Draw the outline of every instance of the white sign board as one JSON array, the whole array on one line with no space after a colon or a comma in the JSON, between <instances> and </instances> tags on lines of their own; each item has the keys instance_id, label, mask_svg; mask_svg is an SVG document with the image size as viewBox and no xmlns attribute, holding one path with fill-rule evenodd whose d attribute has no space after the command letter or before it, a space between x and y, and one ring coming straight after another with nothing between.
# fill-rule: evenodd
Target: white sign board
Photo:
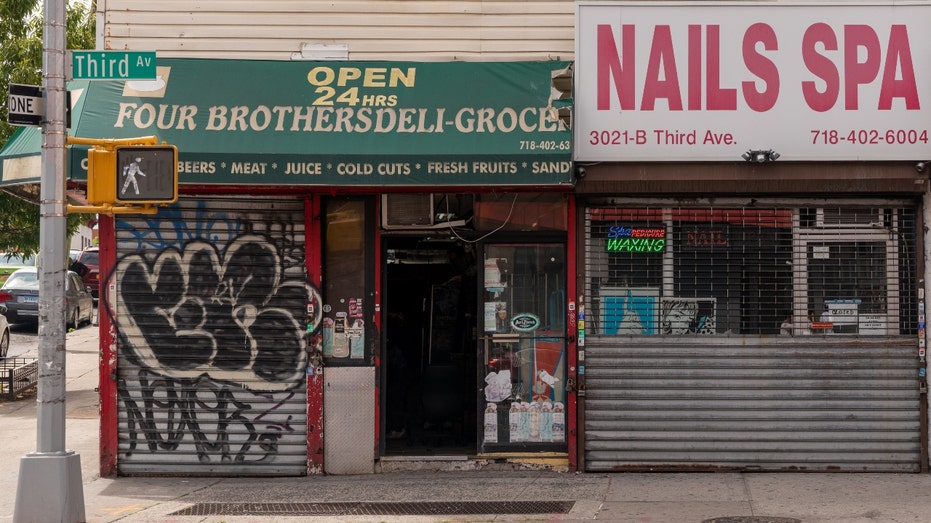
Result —
<instances>
[{"instance_id":1,"label":"white sign board","mask_svg":"<svg viewBox=\"0 0 931 523\"><path fill-rule=\"evenodd\" d=\"M871 4L626 3L576 2L576 26L574 143L575 161L741 161L741 155L751 150L774 150L782 161L837 160L923 160L931 158L931 35L931 4Z\"/></svg>"},{"instance_id":2,"label":"white sign board","mask_svg":"<svg viewBox=\"0 0 931 523\"><path fill-rule=\"evenodd\" d=\"M8 123L11 125L17 125L40 126L45 113L44 100L41 87L37 86L18 84L9 84L8 101L7 105L8 111Z\"/></svg>"}]
</instances>

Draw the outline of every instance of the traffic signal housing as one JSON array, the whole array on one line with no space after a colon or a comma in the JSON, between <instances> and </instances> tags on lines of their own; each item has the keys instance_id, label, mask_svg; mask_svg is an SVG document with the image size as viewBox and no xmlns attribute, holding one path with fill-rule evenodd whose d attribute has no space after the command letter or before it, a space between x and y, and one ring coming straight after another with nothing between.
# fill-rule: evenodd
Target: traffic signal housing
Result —
<instances>
[{"instance_id":1,"label":"traffic signal housing","mask_svg":"<svg viewBox=\"0 0 931 523\"><path fill-rule=\"evenodd\" d=\"M95 147L88 151L88 171L87 200L90 205L117 204L172 204L178 199L177 178L177 148L172 145L161 145L121 145L110 148Z\"/></svg>"},{"instance_id":2,"label":"traffic signal housing","mask_svg":"<svg viewBox=\"0 0 931 523\"><path fill-rule=\"evenodd\" d=\"M177 148L172 145L149 145L119 146L115 147L115 202L123 204L141 203L146 204L165 204L174 203L178 199Z\"/></svg>"}]
</instances>

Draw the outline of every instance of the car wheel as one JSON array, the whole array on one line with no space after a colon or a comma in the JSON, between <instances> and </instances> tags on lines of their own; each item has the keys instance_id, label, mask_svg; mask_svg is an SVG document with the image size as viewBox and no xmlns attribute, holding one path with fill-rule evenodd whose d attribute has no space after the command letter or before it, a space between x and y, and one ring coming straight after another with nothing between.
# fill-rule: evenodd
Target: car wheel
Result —
<instances>
[{"instance_id":1,"label":"car wheel","mask_svg":"<svg viewBox=\"0 0 931 523\"><path fill-rule=\"evenodd\" d=\"M5 330L0 337L0 358L5 358L7 357L10 341L10 335L8 330Z\"/></svg>"}]
</instances>

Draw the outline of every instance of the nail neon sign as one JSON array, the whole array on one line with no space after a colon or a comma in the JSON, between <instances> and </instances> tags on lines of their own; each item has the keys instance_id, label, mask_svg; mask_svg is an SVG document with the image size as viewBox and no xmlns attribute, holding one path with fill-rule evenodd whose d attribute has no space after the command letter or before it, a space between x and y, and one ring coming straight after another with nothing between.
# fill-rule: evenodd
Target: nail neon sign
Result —
<instances>
[{"instance_id":1,"label":"nail neon sign","mask_svg":"<svg viewBox=\"0 0 931 523\"><path fill-rule=\"evenodd\" d=\"M606 238L606 252L663 252L665 245L666 229L661 227L645 227L611 226L608 231Z\"/></svg>"}]
</instances>

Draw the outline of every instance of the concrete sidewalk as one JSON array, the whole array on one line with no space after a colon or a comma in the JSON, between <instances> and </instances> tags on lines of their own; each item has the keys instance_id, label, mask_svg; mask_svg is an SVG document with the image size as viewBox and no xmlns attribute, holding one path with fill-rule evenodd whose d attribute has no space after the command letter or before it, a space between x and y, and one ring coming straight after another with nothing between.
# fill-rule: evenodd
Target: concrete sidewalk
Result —
<instances>
[{"instance_id":1,"label":"concrete sidewalk","mask_svg":"<svg viewBox=\"0 0 931 523\"><path fill-rule=\"evenodd\" d=\"M931 520L931 474L659 473L572 474L538 470L509 471L404 472L351 476L318 476L287 478L99 478L97 370L98 360L96 327L85 327L67 336L67 447L81 455L85 515L88 522L424 522L447 521L528 521L691 522L716 521L721 523L922 522ZM20 459L36 448L36 404L33 396L0 404L0 451L8 472L0 478L0 523L13 519ZM487 502L526 501L537 502L570 501L568 511L536 514L452 514L412 515L403 509L424 509L427 502ZM243 503L256 503L252 508L269 510L251 515L234 515ZM356 515L350 515L350 504L368 502ZM183 509L200 515L174 515Z\"/></svg>"},{"instance_id":2,"label":"concrete sidewalk","mask_svg":"<svg viewBox=\"0 0 931 523\"><path fill-rule=\"evenodd\" d=\"M359 476L329 476L267 479L143 478L99 479L85 485L86 514L90 522L308 522L538 521L679 522L781 523L800 522L888 523L929 521L931 479L926 475L886 474L767 474L718 473L652 474L630 473L602 474L564 474L549 472L472 472L400 473ZM191 516L171 515L178 511L206 503L237 504L246 503L303 505L313 503L360 502L459 501L575 501L573 508L565 514L459 515L416 516L377 514L358 516L341 515L237 516L226 514Z\"/></svg>"}]
</instances>

